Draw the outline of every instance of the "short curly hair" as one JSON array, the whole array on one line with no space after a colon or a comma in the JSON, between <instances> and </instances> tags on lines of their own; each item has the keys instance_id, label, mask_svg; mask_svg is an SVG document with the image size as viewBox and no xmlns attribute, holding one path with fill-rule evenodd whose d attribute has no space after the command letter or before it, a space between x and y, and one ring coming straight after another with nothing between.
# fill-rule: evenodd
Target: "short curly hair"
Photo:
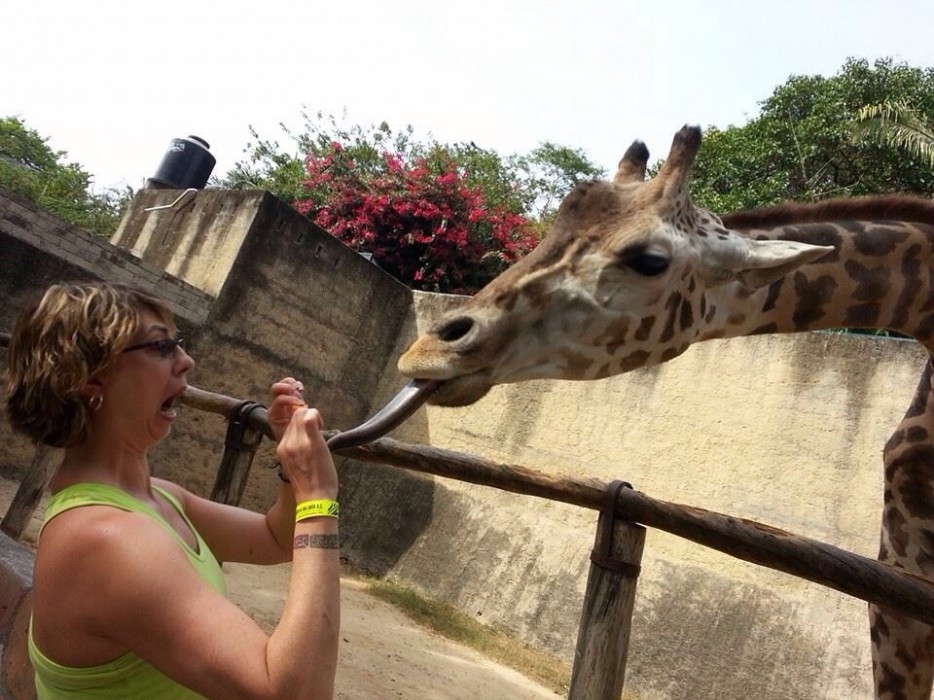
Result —
<instances>
[{"instance_id":1,"label":"short curly hair","mask_svg":"<svg viewBox=\"0 0 934 700\"><path fill-rule=\"evenodd\" d=\"M138 331L143 311L153 311L171 330L175 328L172 312L164 301L133 287L102 282L80 282L53 285L21 312L13 328L8 351L6 374L8 416L13 427L36 442L55 447L66 448L82 444L90 436L90 410L81 392L86 382L107 368L115 357L129 344Z\"/></svg>"}]
</instances>

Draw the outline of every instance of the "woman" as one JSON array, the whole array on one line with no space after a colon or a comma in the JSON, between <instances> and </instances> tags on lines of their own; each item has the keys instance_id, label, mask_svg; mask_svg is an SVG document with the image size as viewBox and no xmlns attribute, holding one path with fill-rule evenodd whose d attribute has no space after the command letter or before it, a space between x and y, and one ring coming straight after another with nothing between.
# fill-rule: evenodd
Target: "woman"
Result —
<instances>
[{"instance_id":1,"label":"woman","mask_svg":"<svg viewBox=\"0 0 934 700\"><path fill-rule=\"evenodd\" d=\"M146 454L170 431L193 361L183 348L166 304L130 287L100 283L55 285L21 315L14 328L8 353L8 414L13 426L37 442L64 448L63 459L50 483L51 498L36 552L33 613L29 643L40 699L87 698L331 698L336 668L339 624L339 564L335 467L321 433L322 417L301 400L301 383L289 377L272 385L268 413L285 479L274 504L265 515L211 502L167 481L151 477ZM272 564L293 560L288 595L280 622L269 637L225 596L220 561Z\"/></svg>"}]
</instances>

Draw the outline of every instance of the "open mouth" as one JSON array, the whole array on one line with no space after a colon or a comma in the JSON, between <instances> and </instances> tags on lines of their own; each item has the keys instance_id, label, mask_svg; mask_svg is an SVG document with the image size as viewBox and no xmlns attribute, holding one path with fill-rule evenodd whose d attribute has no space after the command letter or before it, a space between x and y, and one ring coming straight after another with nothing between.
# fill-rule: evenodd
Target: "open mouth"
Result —
<instances>
[{"instance_id":1,"label":"open mouth","mask_svg":"<svg viewBox=\"0 0 934 700\"><path fill-rule=\"evenodd\" d=\"M428 399L428 403L436 406L453 407L466 406L475 402L487 394L492 386L489 377L489 371L480 371L470 374L464 375L443 381Z\"/></svg>"},{"instance_id":2,"label":"open mouth","mask_svg":"<svg viewBox=\"0 0 934 700\"><path fill-rule=\"evenodd\" d=\"M184 389L171 396L160 405L160 414L168 418L174 419L177 416L176 403L181 395L184 391Z\"/></svg>"}]
</instances>

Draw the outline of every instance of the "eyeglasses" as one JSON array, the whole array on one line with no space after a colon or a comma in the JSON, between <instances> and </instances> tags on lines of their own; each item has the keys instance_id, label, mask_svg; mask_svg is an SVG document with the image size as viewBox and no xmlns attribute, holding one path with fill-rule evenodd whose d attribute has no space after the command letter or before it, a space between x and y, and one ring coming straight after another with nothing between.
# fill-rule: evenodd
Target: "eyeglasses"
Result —
<instances>
[{"instance_id":1,"label":"eyeglasses","mask_svg":"<svg viewBox=\"0 0 934 700\"><path fill-rule=\"evenodd\" d=\"M122 352L129 352L144 349L151 349L157 352L161 358L167 359L175 356L177 348L183 347L184 340L181 338L167 338L169 337L138 344L132 345L124 349Z\"/></svg>"}]
</instances>

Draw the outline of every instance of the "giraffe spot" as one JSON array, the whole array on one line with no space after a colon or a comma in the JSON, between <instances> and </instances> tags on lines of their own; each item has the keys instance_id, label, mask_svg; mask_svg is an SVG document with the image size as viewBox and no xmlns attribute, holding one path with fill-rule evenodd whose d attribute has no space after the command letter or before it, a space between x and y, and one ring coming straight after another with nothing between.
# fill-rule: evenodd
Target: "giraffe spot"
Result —
<instances>
[{"instance_id":1,"label":"giraffe spot","mask_svg":"<svg viewBox=\"0 0 934 700\"><path fill-rule=\"evenodd\" d=\"M903 676L895 671L888 663L881 662L877 682L877 691L881 696L885 693L890 693L893 700L906 698L904 693L905 685L905 680Z\"/></svg>"},{"instance_id":2,"label":"giraffe spot","mask_svg":"<svg viewBox=\"0 0 934 700\"><path fill-rule=\"evenodd\" d=\"M872 615L870 621L870 641L873 646L878 646L879 640L879 635L875 624Z\"/></svg>"},{"instance_id":3,"label":"giraffe spot","mask_svg":"<svg viewBox=\"0 0 934 700\"><path fill-rule=\"evenodd\" d=\"M745 314L739 313L734 313L729 316L727 320L727 325L739 325L743 324L746 320Z\"/></svg>"},{"instance_id":4,"label":"giraffe spot","mask_svg":"<svg viewBox=\"0 0 934 700\"><path fill-rule=\"evenodd\" d=\"M934 362L929 358L926 363L917 389L905 417L907 419L917 417L926 413L927 401L932 385L932 373L934 373Z\"/></svg>"},{"instance_id":5,"label":"giraffe spot","mask_svg":"<svg viewBox=\"0 0 934 700\"><path fill-rule=\"evenodd\" d=\"M824 306L828 304L837 285L835 280L830 275L822 275L811 281L803 272L797 272L794 277L794 285L798 300L793 316L793 321L796 328L804 329L825 315Z\"/></svg>"},{"instance_id":6,"label":"giraffe spot","mask_svg":"<svg viewBox=\"0 0 934 700\"><path fill-rule=\"evenodd\" d=\"M890 635L889 627L886 618L877 612L874 618L874 629L880 634L886 637Z\"/></svg>"},{"instance_id":7,"label":"giraffe spot","mask_svg":"<svg viewBox=\"0 0 934 700\"><path fill-rule=\"evenodd\" d=\"M852 234L851 240L855 249L859 254L869 257L882 257L892 254L897 246L907 240L908 235L906 231L889 226L867 225L861 222L847 222L842 226Z\"/></svg>"},{"instance_id":8,"label":"giraffe spot","mask_svg":"<svg viewBox=\"0 0 934 700\"><path fill-rule=\"evenodd\" d=\"M892 550L897 558L903 558L907 555L908 536L905 529L906 521L904 515L893 507L884 508L883 521L883 526L888 536Z\"/></svg>"},{"instance_id":9,"label":"giraffe spot","mask_svg":"<svg viewBox=\"0 0 934 700\"><path fill-rule=\"evenodd\" d=\"M620 365L621 371L627 371L645 366L650 356L649 352L640 350L629 354L620 361Z\"/></svg>"},{"instance_id":10,"label":"giraffe spot","mask_svg":"<svg viewBox=\"0 0 934 700\"><path fill-rule=\"evenodd\" d=\"M564 360L563 367L566 371L568 377L583 377L593 364L592 359L583 354L572 351L566 351L561 354Z\"/></svg>"},{"instance_id":11,"label":"giraffe spot","mask_svg":"<svg viewBox=\"0 0 934 700\"><path fill-rule=\"evenodd\" d=\"M904 285L897 299L890 327L901 329L907 326L909 312L911 304L918 295L921 289L921 261L915 257L906 255L901 262L900 276L904 279Z\"/></svg>"},{"instance_id":12,"label":"giraffe spot","mask_svg":"<svg viewBox=\"0 0 934 700\"><path fill-rule=\"evenodd\" d=\"M929 340L934 333L934 314L927 314L919 323L913 334L918 340L923 342Z\"/></svg>"},{"instance_id":13,"label":"giraffe spot","mask_svg":"<svg viewBox=\"0 0 934 700\"><path fill-rule=\"evenodd\" d=\"M778 331L778 327L776 323L772 322L758 327L751 331L751 335L763 334L767 334L774 333Z\"/></svg>"},{"instance_id":14,"label":"giraffe spot","mask_svg":"<svg viewBox=\"0 0 934 700\"><path fill-rule=\"evenodd\" d=\"M890 451L897 449L904 441L906 437L904 430L896 430L889 438L884 448L884 454Z\"/></svg>"},{"instance_id":15,"label":"giraffe spot","mask_svg":"<svg viewBox=\"0 0 934 700\"><path fill-rule=\"evenodd\" d=\"M650 316L642 319L634 337L638 341L644 342L648 340L651 331L656 321L656 316Z\"/></svg>"},{"instance_id":16,"label":"giraffe spot","mask_svg":"<svg viewBox=\"0 0 934 700\"><path fill-rule=\"evenodd\" d=\"M920 552L915 562L917 571L930 572L934 563L934 532L928 529L922 529L918 531L919 546Z\"/></svg>"},{"instance_id":17,"label":"giraffe spot","mask_svg":"<svg viewBox=\"0 0 934 700\"><path fill-rule=\"evenodd\" d=\"M918 417L926 413L927 395L918 390L913 398L905 417L906 419Z\"/></svg>"},{"instance_id":18,"label":"giraffe spot","mask_svg":"<svg viewBox=\"0 0 934 700\"><path fill-rule=\"evenodd\" d=\"M784 277L769 285L765 302L762 308L762 312L767 312L773 310L776 305L782 288L786 279Z\"/></svg>"},{"instance_id":19,"label":"giraffe spot","mask_svg":"<svg viewBox=\"0 0 934 700\"><path fill-rule=\"evenodd\" d=\"M692 326L694 322L693 307L691 301L686 299L681 307L680 316L680 326L682 331L686 330Z\"/></svg>"},{"instance_id":20,"label":"giraffe spot","mask_svg":"<svg viewBox=\"0 0 934 700\"><path fill-rule=\"evenodd\" d=\"M895 656L903 665L905 669L910 671L915 668L915 661L914 657L905 647L903 643L899 641L896 646L896 651Z\"/></svg>"},{"instance_id":21,"label":"giraffe spot","mask_svg":"<svg viewBox=\"0 0 934 700\"><path fill-rule=\"evenodd\" d=\"M881 544L879 552L879 559L882 561L886 561L889 556L888 548L883 544Z\"/></svg>"},{"instance_id":22,"label":"giraffe spot","mask_svg":"<svg viewBox=\"0 0 934 700\"><path fill-rule=\"evenodd\" d=\"M826 224L808 224L800 226L786 226L781 229L777 237L786 240L800 240L811 244L825 246L831 246L835 249L820 258L820 263L836 263L839 259L839 251L843 248L844 241L839 225Z\"/></svg>"},{"instance_id":23,"label":"giraffe spot","mask_svg":"<svg viewBox=\"0 0 934 700\"><path fill-rule=\"evenodd\" d=\"M661 362L665 362L669 361L682 354L689 346L687 343L677 348L671 347L666 349L661 355Z\"/></svg>"},{"instance_id":24,"label":"giraffe spot","mask_svg":"<svg viewBox=\"0 0 934 700\"><path fill-rule=\"evenodd\" d=\"M713 319L715 315L717 310L717 306L711 303L704 317L705 322L710 323Z\"/></svg>"},{"instance_id":25,"label":"giraffe spot","mask_svg":"<svg viewBox=\"0 0 934 700\"><path fill-rule=\"evenodd\" d=\"M845 271L856 284L852 296L859 301L874 301L886 297L889 293L891 285L890 278L890 271L884 267L871 268L863 265L856 261L850 260L845 263Z\"/></svg>"},{"instance_id":26,"label":"giraffe spot","mask_svg":"<svg viewBox=\"0 0 934 700\"><path fill-rule=\"evenodd\" d=\"M910 442L920 442L925 440L928 438L929 434L928 430L922 426L911 426L906 432L905 438Z\"/></svg>"},{"instance_id":27,"label":"giraffe spot","mask_svg":"<svg viewBox=\"0 0 934 700\"><path fill-rule=\"evenodd\" d=\"M684 297L680 293L676 292L671 297L666 304L668 311L668 316L664 328L659 340L663 343L670 341L674 337L675 321Z\"/></svg>"},{"instance_id":28,"label":"giraffe spot","mask_svg":"<svg viewBox=\"0 0 934 700\"><path fill-rule=\"evenodd\" d=\"M908 447L898 456L888 462L885 469L886 479L893 486L893 490L903 508L910 516L934 519L934 500L929 486L934 478L934 445L922 443Z\"/></svg>"},{"instance_id":29,"label":"giraffe spot","mask_svg":"<svg viewBox=\"0 0 934 700\"><path fill-rule=\"evenodd\" d=\"M844 325L849 327L860 328L868 328L877 327L877 322L881 309L877 302L861 304L848 308L844 318Z\"/></svg>"},{"instance_id":30,"label":"giraffe spot","mask_svg":"<svg viewBox=\"0 0 934 700\"><path fill-rule=\"evenodd\" d=\"M504 289L495 296L493 302L495 306L508 312L511 312L515 306L519 296L518 291L514 289Z\"/></svg>"}]
</instances>

